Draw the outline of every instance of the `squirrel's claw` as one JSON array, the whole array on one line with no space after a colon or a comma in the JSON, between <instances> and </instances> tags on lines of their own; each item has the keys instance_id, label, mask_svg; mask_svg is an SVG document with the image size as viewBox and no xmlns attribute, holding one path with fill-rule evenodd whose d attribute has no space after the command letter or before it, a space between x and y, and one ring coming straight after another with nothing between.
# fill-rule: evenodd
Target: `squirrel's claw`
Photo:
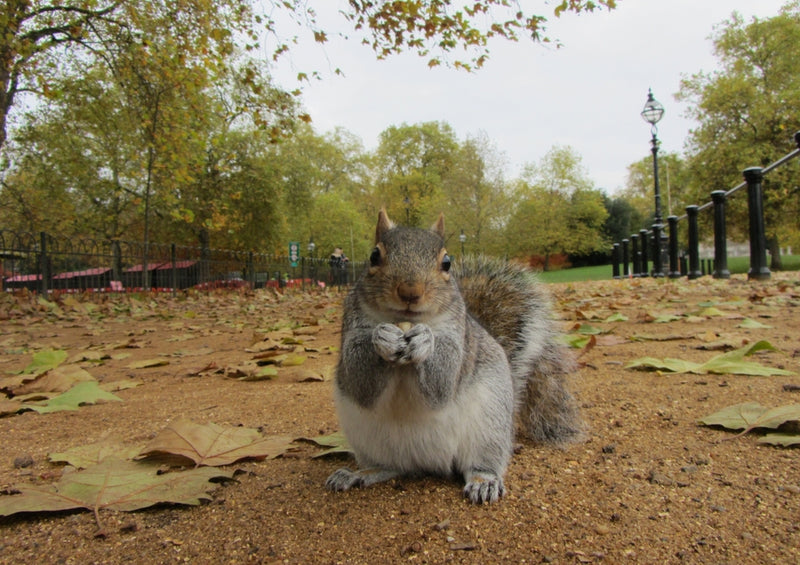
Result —
<instances>
[{"instance_id":1,"label":"squirrel's claw","mask_svg":"<svg viewBox=\"0 0 800 565\"><path fill-rule=\"evenodd\" d=\"M325 485L327 489L336 492L349 490L350 488L362 486L363 482L362 476L357 472L355 472L347 468L340 468L331 474L327 479Z\"/></svg>"},{"instance_id":2,"label":"squirrel's claw","mask_svg":"<svg viewBox=\"0 0 800 565\"><path fill-rule=\"evenodd\" d=\"M481 472L471 472L466 478L467 482L463 490L464 496L469 499L472 503L479 504L486 502L490 503L495 502L506 493L502 478L493 474Z\"/></svg>"}]
</instances>

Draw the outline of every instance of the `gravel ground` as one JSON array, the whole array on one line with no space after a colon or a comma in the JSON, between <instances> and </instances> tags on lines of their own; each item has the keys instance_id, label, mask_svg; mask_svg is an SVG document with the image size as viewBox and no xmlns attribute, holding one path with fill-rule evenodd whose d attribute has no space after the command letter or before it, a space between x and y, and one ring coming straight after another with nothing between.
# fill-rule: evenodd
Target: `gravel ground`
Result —
<instances>
[{"instance_id":1,"label":"gravel ground","mask_svg":"<svg viewBox=\"0 0 800 565\"><path fill-rule=\"evenodd\" d=\"M557 315L566 332L583 323L604 331L579 353L580 366L572 382L591 430L587 442L561 450L520 442L506 478L507 496L495 505L474 506L462 498L460 484L435 478L405 479L345 493L328 493L322 486L329 473L350 461L339 457L313 457L321 450L304 442L277 459L241 461L225 467L236 479L217 486L201 506L160 505L133 512L99 511L98 516L86 511L22 513L0 518L0 563L445 563L800 563L800 450L758 444L759 432L734 438L733 432L698 425L700 418L734 404L753 401L770 407L800 403L800 285L793 275L775 275L770 282L629 280L552 286ZM66 472L64 465L51 463L48 454L102 441L136 448L179 419L259 429L262 433L310 437L336 432L331 376L338 350L341 296L336 293L280 296L263 292L149 297L61 297L51 304L26 296L0 296L0 380L28 366L35 351L62 349L100 383L127 381L140 385L115 392L122 400L45 414L28 411L0 418L0 497L12 496L21 485L54 483ZM753 356L761 364L793 371L796 375L764 377L646 372L624 368L630 361L647 355L702 362L727 349L765 339L778 349ZM293 367L281 367L272 380L243 381L230 376L244 374L264 343L293 336L306 361ZM140 362L155 359L165 362L144 368ZM741 327L747 318L765 327ZM618 312L626 321L604 321ZM678 319L659 324L669 313Z\"/></svg>"}]
</instances>

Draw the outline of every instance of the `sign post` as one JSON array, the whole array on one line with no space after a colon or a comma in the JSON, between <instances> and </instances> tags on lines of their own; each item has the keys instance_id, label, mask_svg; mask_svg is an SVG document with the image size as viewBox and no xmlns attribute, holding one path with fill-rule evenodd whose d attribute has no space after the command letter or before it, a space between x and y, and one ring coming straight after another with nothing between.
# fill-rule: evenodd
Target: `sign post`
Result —
<instances>
[{"instance_id":1,"label":"sign post","mask_svg":"<svg viewBox=\"0 0 800 565\"><path fill-rule=\"evenodd\" d=\"M293 268L297 267L300 259L300 242L289 242L289 255L290 263Z\"/></svg>"}]
</instances>

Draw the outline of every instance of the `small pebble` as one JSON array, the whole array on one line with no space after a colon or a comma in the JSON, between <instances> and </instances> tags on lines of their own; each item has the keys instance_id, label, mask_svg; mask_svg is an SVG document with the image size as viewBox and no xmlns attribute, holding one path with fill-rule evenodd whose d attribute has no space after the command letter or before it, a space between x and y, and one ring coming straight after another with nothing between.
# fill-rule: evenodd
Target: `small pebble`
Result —
<instances>
[{"instance_id":1,"label":"small pebble","mask_svg":"<svg viewBox=\"0 0 800 565\"><path fill-rule=\"evenodd\" d=\"M664 474L655 471L651 471L648 477L648 481L653 484L657 484L663 486L670 486L674 484L674 480Z\"/></svg>"},{"instance_id":2,"label":"small pebble","mask_svg":"<svg viewBox=\"0 0 800 565\"><path fill-rule=\"evenodd\" d=\"M30 467L35 463L31 455L27 454L26 455L15 458L13 464L14 468L19 469Z\"/></svg>"}]
</instances>

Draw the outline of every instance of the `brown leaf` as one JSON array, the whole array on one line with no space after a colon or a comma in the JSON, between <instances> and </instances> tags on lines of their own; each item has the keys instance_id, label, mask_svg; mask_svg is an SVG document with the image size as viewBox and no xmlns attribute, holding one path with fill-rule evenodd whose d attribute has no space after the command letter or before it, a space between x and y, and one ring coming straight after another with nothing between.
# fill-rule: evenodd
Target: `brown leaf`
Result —
<instances>
[{"instance_id":1,"label":"brown leaf","mask_svg":"<svg viewBox=\"0 0 800 565\"><path fill-rule=\"evenodd\" d=\"M225 427L212 423L201 425L184 419L173 423L159 433L144 449L140 455L147 456L162 454L174 455L191 460L197 465L216 466L226 465L245 458L255 459L276 458L290 449L292 438L288 436L262 436L256 429L236 427Z\"/></svg>"},{"instance_id":2,"label":"brown leaf","mask_svg":"<svg viewBox=\"0 0 800 565\"><path fill-rule=\"evenodd\" d=\"M12 394L16 396L26 395L41 392L65 392L71 388L76 383L96 380L87 371L75 365L63 365L50 370L32 381L27 382L18 388L13 389Z\"/></svg>"}]
</instances>

